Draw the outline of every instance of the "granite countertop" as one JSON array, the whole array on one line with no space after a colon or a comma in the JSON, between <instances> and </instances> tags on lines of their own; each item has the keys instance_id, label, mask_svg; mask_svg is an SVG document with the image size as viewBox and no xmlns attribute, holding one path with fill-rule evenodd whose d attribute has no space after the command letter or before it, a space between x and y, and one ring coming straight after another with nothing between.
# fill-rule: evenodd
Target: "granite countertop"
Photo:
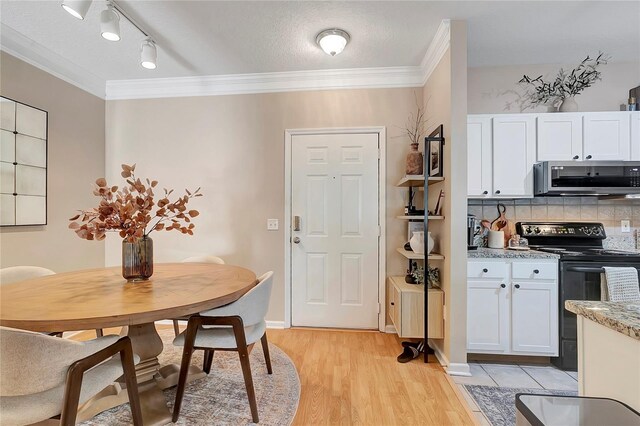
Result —
<instances>
[{"instance_id":1,"label":"granite countertop","mask_svg":"<svg viewBox=\"0 0 640 426\"><path fill-rule=\"evenodd\" d=\"M549 253L532 250L524 251L501 249L493 249L484 247L480 247L476 250L468 250L467 255L468 258L500 258L523 259L558 259L560 256L556 254Z\"/></svg>"},{"instance_id":2,"label":"granite countertop","mask_svg":"<svg viewBox=\"0 0 640 426\"><path fill-rule=\"evenodd\" d=\"M625 335L640 341L640 302L611 302L589 301L581 301L569 300L565 302L565 308L570 311Z\"/></svg>"}]
</instances>

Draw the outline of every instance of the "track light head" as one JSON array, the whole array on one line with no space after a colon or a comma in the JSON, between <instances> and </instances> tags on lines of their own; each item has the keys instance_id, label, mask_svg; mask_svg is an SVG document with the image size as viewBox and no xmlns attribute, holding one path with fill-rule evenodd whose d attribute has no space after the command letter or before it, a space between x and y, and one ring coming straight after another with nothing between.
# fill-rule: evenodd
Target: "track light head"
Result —
<instances>
[{"instance_id":1,"label":"track light head","mask_svg":"<svg viewBox=\"0 0 640 426\"><path fill-rule=\"evenodd\" d=\"M76 18L83 20L93 0L63 0L62 5L63 9Z\"/></svg>"},{"instance_id":2,"label":"track light head","mask_svg":"<svg viewBox=\"0 0 640 426\"><path fill-rule=\"evenodd\" d=\"M101 34L104 39L111 41L120 41L120 31L119 22L120 18L118 14L112 5L109 2L106 9L102 11L100 16L101 26Z\"/></svg>"},{"instance_id":3,"label":"track light head","mask_svg":"<svg viewBox=\"0 0 640 426\"><path fill-rule=\"evenodd\" d=\"M148 38L142 43L141 50L141 64L143 68L150 69L155 69L157 66L157 48L155 43L152 39Z\"/></svg>"}]
</instances>

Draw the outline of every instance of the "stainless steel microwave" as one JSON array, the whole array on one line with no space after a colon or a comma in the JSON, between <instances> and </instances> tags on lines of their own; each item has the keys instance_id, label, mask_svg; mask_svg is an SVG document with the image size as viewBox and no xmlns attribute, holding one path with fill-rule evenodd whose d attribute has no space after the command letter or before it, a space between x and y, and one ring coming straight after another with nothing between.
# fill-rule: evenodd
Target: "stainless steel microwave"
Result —
<instances>
[{"instance_id":1,"label":"stainless steel microwave","mask_svg":"<svg viewBox=\"0 0 640 426\"><path fill-rule=\"evenodd\" d=\"M534 164L534 195L539 196L587 195L625 195L640 194L640 161L584 161L564 162L546 161Z\"/></svg>"}]
</instances>

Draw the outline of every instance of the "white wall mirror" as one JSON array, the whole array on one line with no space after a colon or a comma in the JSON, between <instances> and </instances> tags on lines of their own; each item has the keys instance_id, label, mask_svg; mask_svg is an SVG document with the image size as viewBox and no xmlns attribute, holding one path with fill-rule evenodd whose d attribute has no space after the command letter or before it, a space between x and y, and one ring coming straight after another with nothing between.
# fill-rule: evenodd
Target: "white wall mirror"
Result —
<instances>
[{"instance_id":1,"label":"white wall mirror","mask_svg":"<svg viewBox=\"0 0 640 426\"><path fill-rule=\"evenodd\" d=\"M0 226L43 225L47 224L47 155L48 113L44 111L5 97L0 97Z\"/></svg>"}]
</instances>

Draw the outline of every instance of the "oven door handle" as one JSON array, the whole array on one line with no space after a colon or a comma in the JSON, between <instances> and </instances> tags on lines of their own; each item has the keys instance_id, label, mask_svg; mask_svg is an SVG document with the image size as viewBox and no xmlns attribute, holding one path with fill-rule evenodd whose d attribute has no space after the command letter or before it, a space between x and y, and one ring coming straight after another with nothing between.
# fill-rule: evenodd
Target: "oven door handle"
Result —
<instances>
[{"instance_id":1,"label":"oven door handle","mask_svg":"<svg viewBox=\"0 0 640 426\"><path fill-rule=\"evenodd\" d=\"M604 273L605 271L603 267L597 268L599 267L584 267L574 266L570 266L566 268L566 271L570 272L587 273Z\"/></svg>"}]
</instances>

